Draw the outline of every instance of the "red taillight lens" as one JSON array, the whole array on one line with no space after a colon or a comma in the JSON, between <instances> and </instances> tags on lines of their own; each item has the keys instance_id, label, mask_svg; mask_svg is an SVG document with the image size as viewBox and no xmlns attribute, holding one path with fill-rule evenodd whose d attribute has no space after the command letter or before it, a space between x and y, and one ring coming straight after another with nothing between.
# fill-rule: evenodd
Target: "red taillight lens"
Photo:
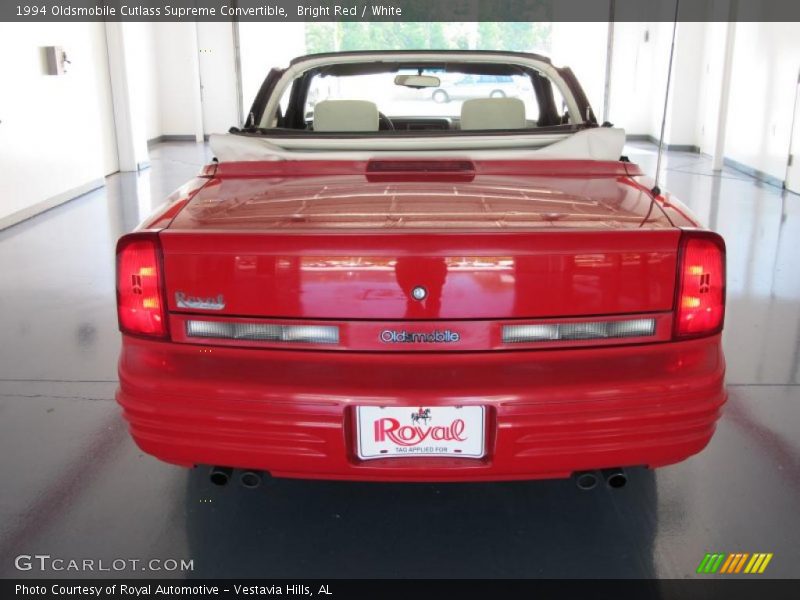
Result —
<instances>
[{"instance_id":1,"label":"red taillight lens","mask_svg":"<svg viewBox=\"0 0 800 600\"><path fill-rule=\"evenodd\" d=\"M124 333L157 337L165 337L167 332L160 248L156 234L134 234L121 238L117 247L117 295L119 326Z\"/></svg>"},{"instance_id":2,"label":"red taillight lens","mask_svg":"<svg viewBox=\"0 0 800 600\"><path fill-rule=\"evenodd\" d=\"M722 329L725 307L725 246L721 237L713 233L703 232L701 233L684 233L681 244L678 279L678 290L676 312L675 337L694 337L718 333Z\"/></svg>"}]
</instances>

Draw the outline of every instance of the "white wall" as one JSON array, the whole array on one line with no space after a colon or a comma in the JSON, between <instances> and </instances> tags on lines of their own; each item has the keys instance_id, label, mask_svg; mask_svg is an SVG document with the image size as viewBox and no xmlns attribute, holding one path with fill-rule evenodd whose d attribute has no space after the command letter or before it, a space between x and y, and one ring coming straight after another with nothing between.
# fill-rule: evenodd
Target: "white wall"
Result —
<instances>
[{"instance_id":1,"label":"white wall","mask_svg":"<svg viewBox=\"0 0 800 600\"><path fill-rule=\"evenodd\" d=\"M234 42L232 24L225 22L202 23L180 22L153 23L158 57L156 70L159 93L158 102L160 114L160 135L175 136L192 136L215 133L225 133L232 126L238 125L239 113L234 51ZM285 27L294 24L274 24Z\"/></svg>"},{"instance_id":2,"label":"white wall","mask_svg":"<svg viewBox=\"0 0 800 600\"><path fill-rule=\"evenodd\" d=\"M0 24L0 53L13 59L0 62L0 79L5 83L0 104L0 227L8 225L69 199L102 183L103 177L119 169L116 128L118 119L113 104L106 26L102 23L79 23L63 24L37 23L33 24ZM132 144L137 164L147 162L146 141L163 134L159 76L160 55L154 23L124 23L117 31L125 81L122 92L126 94L130 136L120 135L120 142ZM61 46L71 61L64 76L45 75L42 50L43 46Z\"/></svg>"},{"instance_id":3,"label":"white wall","mask_svg":"<svg viewBox=\"0 0 800 600\"><path fill-rule=\"evenodd\" d=\"M649 25L650 39L650 62L649 66L650 74L650 105L649 124L647 133L654 137L659 139L664 111L664 99L666 91L666 84L669 67L669 55L673 28L672 23L658 22ZM672 114L668 106L665 133L665 142L669 143L670 131L673 125L672 120ZM673 80L672 84L673 88L675 84Z\"/></svg>"},{"instance_id":4,"label":"white wall","mask_svg":"<svg viewBox=\"0 0 800 600\"><path fill-rule=\"evenodd\" d=\"M225 133L233 126L240 126L239 117L240 110L237 86L236 67L234 46L233 25L227 22L198 22L197 27L197 39L202 100L204 134Z\"/></svg>"},{"instance_id":5,"label":"white wall","mask_svg":"<svg viewBox=\"0 0 800 600\"><path fill-rule=\"evenodd\" d=\"M150 163L147 141L161 135L161 122L158 91L158 53L152 24L141 22L108 22L106 26L106 36L115 121L120 170L134 171Z\"/></svg>"},{"instance_id":6,"label":"white wall","mask_svg":"<svg viewBox=\"0 0 800 600\"><path fill-rule=\"evenodd\" d=\"M104 23L1 23L0 29L0 77L3 87L0 99L0 224L8 222L11 215L26 213L34 206L63 195L71 190L81 189L117 168L104 27ZM62 46L71 62L65 75L45 76L41 47Z\"/></svg>"},{"instance_id":7,"label":"white wall","mask_svg":"<svg viewBox=\"0 0 800 600\"><path fill-rule=\"evenodd\" d=\"M158 56L158 78L161 131L162 135L194 135L202 118L200 114L196 24L189 22L159 22L154 24Z\"/></svg>"},{"instance_id":8,"label":"white wall","mask_svg":"<svg viewBox=\"0 0 800 600\"><path fill-rule=\"evenodd\" d=\"M648 25L644 23L614 23L614 43L611 54L611 88L609 100L609 120L616 125L624 128L629 133L646 133L649 129L650 99L650 68L644 68L650 64L650 46L644 43L644 36Z\"/></svg>"},{"instance_id":9,"label":"white wall","mask_svg":"<svg viewBox=\"0 0 800 600\"><path fill-rule=\"evenodd\" d=\"M701 152L711 155L714 151L720 107L720 92L722 81L726 40L727 22L709 22L705 31L704 44L701 52L702 60L698 60L700 84L697 93L697 107L698 117L696 125L695 138Z\"/></svg>"},{"instance_id":10,"label":"white wall","mask_svg":"<svg viewBox=\"0 0 800 600\"><path fill-rule=\"evenodd\" d=\"M158 138L162 133L159 81L158 73L161 54L157 45L154 23L146 22L132 22L124 24L125 50L128 71L131 97L136 118L147 139Z\"/></svg>"},{"instance_id":11,"label":"white wall","mask_svg":"<svg viewBox=\"0 0 800 600\"><path fill-rule=\"evenodd\" d=\"M654 42L651 32L654 24L633 22L615 23L614 32L609 110L609 120L617 126L625 128L628 134L648 135L652 132L653 92L652 86L654 78L653 65Z\"/></svg>"},{"instance_id":12,"label":"white wall","mask_svg":"<svg viewBox=\"0 0 800 600\"><path fill-rule=\"evenodd\" d=\"M783 181L786 173L795 97L800 66L800 23L737 23L728 114L725 156Z\"/></svg>"},{"instance_id":13,"label":"white wall","mask_svg":"<svg viewBox=\"0 0 800 600\"><path fill-rule=\"evenodd\" d=\"M698 123L704 116L698 105L698 100L708 83L702 78L707 22L680 22L677 27L671 82L668 127L665 136L667 144L685 146L700 146L697 134ZM661 54L666 57L662 65L665 79L668 68L668 58L672 35L672 24L667 22L662 30L664 45ZM659 118L662 111L656 111Z\"/></svg>"},{"instance_id":14,"label":"white wall","mask_svg":"<svg viewBox=\"0 0 800 600\"><path fill-rule=\"evenodd\" d=\"M660 135L673 29L672 22L659 22L647 23L629 22L615 24L610 91L609 120L617 126L625 128L628 135L646 135L658 139ZM701 69L698 60L703 44L705 23L680 23L676 32L676 44L665 133L665 143L680 145L696 145L698 77Z\"/></svg>"},{"instance_id":15,"label":"white wall","mask_svg":"<svg viewBox=\"0 0 800 600\"><path fill-rule=\"evenodd\" d=\"M736 28L724 156L780 180L785 178L800 60L800 23L737 23ZM706 153L712 153L717 129L727 24L720 22L681 22L678 26L665 140L667 144L694 146ZM659 137L672 23L616 23L611 86L610 120L631 134ZM646 42L644 31L650 32Z\"/></svg>"},{"instance_id":16,"label":"white wall","mask_svg":"<svg viewBox=\"0 0 800 600\"><path fill-rule=\"evenodd\" d=\"M608 24L603 22L553 22L551 33L551 47L550 58L557 67L567 66L571 68L584 90L598 120L602 121L604 103L606 64L606 52L608 41Z\"/></svg>"},{"instance_id":17,"label":"white wall","mask_svg":"<svg viewBox=\"0 0 800 600\"><path fill-rule=\"evenodd\" d=\"M301 22L289 23L267 22L240 22L239 33L242 65L243 109L246 116L263 81L271 68L286 68L291 60L306 53L305 34L305 24Z\"/></svg>"}]
</instances>

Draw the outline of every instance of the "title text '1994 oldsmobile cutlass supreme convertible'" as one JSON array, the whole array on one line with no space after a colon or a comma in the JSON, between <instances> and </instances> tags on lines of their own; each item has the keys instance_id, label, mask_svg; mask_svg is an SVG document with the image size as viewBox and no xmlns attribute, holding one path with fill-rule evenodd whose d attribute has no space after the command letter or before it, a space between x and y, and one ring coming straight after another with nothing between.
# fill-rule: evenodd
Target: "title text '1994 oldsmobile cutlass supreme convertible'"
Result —
<instances>
[{"instance_id":1,"label":"title text '1994 oldsmobile cutlass supreme convertible'","mask_svg":"<svg viewBox=\"0 0 800 600\"><path fill-rule=\"evenodd\" d=\"M455 481L557 478L631 466L659 467L686 459L707 446L726 398L721 340L725 295L725 243L623 156L624 131L600 125L572 72L536 55L510 52L419 52L358 52L306 56L268 74L243 127L210 139L216 159L118 245L118 305L122 342L118 399L136 442L144 451L172 464L214 466L212 479L222 484L237 468L245 485L256 485L261 472L283 477L397 481ZM473 86L473 97L436 101L435 91L464 76L507 80L519 94L499 94L489 86Z\"/></svg>"}]
</instances>

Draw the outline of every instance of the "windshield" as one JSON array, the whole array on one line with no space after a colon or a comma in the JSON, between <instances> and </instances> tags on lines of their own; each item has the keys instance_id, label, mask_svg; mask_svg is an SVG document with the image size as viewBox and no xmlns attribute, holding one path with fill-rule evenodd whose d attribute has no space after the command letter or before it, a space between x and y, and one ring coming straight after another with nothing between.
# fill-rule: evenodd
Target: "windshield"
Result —
<instances>
[{"instance_id":1,"label":"windshield","mask_svg":"<svg viewBox=\"0 0 800 600\"><path fill-rule=\"evenodd\" d=\"M416 70L399 72L349 76L315 75L311 80L304 108L304 114L307 121L312 121L316 103L328 100L368 100L375 103L381 113L389 117L439 117L456 118L460 116L463 103L467 100L489 98L517 98L524 103L526 120L535 124L541 115L530 77L526 75L494 75L426 70L421 74L433 76L439 79L439 85L417 89L395 84L396 74L420 74ZM561 104L557 99L557 107Z\"/></svg>"},{"instance_id":2,"label":"windshield","mask_svg":"<svg viewBox=\"0 0 800 600\"><path fill-rule=\"evenodd\" d=\"M406 53L342 54L340 58L326 55L306 57L296 60L287 72L279 72L270 96L270 79L265 80L263 95L254 102L252 114L260 129L276 129L281 136L292 131L359 134L403 132L437 135L459 134L463 132L518 131L547 133L556 127L566 131L584 122L595 122L590 108L568 69L557 69L540 57L524 55L497 56L497 62L488 60L488 52L472 57L467 53L421 53L421 57Z\"/></svg>"}]
</instances>

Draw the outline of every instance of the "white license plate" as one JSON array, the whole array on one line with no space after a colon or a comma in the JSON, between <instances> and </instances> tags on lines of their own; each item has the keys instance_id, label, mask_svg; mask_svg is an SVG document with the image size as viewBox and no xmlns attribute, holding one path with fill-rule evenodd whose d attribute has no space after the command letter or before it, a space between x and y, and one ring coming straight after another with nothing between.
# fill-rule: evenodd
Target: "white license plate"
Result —
<instances>
[{"instance_id":1,"label":"white license plate","mask_svg":"<svg viewBox=\"0 0 800 600\"><path fill-rule=\"evenodd\" d=\"M485 406L385 407L362 406L356 408L357 456L362 459L426 456L441 456L475 458L483 457L485 453Z\"/></svg>"}]
</instances>

